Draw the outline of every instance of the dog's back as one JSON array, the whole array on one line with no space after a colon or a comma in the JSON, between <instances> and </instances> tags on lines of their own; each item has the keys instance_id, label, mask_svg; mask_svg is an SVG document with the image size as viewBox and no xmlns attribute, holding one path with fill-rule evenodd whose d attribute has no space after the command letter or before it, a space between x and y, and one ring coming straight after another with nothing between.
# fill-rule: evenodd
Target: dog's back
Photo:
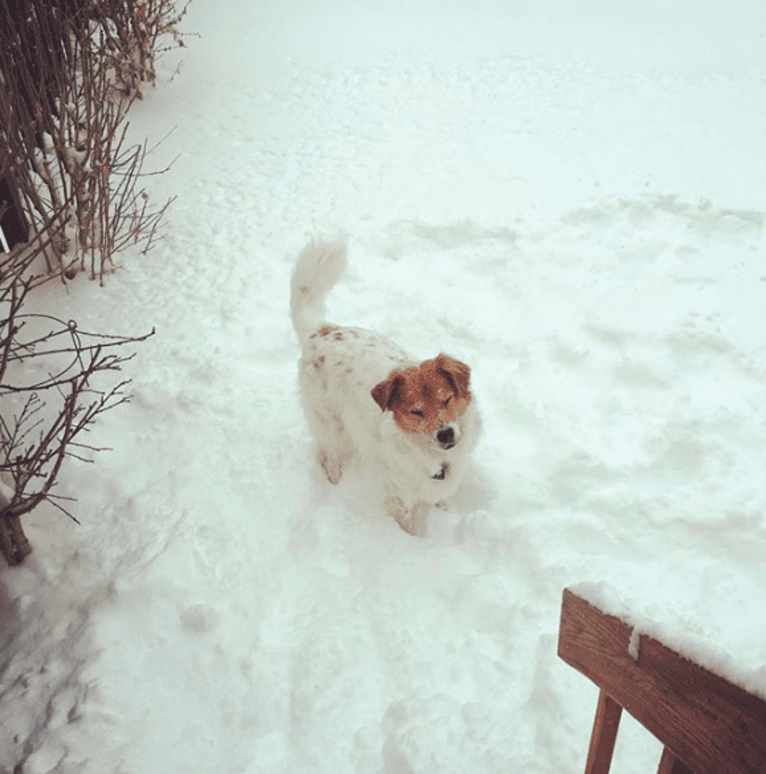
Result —
<instances>
[{"instance_id":1,"label":"dog's back","mask_svg":"<svg viewBox=\"0 0 766 774\"><path fill-rule=\"evenodd\" d=\"M380 411L370 396L371 389L395 368L402 368L414 365L414 361L385 337L364 329L338 326L328 322L324 299L343 274L347 264L346 245L340 242L312 242L299 255L292 278L291 308L293 324L299 339L302 351L301 381L305 391L308 384L315 393L320 391L335 401L361 402L368 414L379 415Z\"/></svg>"}]
</instances>

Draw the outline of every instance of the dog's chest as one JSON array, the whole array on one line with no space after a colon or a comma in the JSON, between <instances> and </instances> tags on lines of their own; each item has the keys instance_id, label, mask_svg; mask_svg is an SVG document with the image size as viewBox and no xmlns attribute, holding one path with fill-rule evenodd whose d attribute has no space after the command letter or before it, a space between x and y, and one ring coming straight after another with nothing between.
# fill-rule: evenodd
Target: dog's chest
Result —
<instances>
[{"instance_id":1,"label":"dog's chest","mask_svg":"<svg viewBox=\"0 0 766 774\"><path fill-rule=\"evenodd\" d=\"M402 488L407 489L415 500L436 501L448 496L454 488L455 476L458 469L455 465L455 460L448 458L448 454L438 452L434 449L428 450L413 443L410 437L395 426L389 413L381 417L382 436L384 443L382 448L387 449L384 466L388 469L388 473Z\"/></svg>"}]
</instances>

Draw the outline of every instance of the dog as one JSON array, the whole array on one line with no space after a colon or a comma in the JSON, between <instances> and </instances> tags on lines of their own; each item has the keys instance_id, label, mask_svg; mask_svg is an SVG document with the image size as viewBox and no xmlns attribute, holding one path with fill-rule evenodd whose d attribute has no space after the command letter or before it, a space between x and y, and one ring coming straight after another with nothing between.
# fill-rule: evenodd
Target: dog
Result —
<instances>
[{"instance_id":1,"label":"dog","mask_svg":"<svg viewBox=\"0 0 766 774\"><path fill-rule=\"evenodd\" d=\"M338 242L311 242L298 257L292 278L291 299L292 322L303 350L298 370L302 403L315 443L317 459L331 484L338 484L347 463L353 458L366 460L382 479L386 509L406 532L416 535L424 512L453 495L462 480L481 425L469 387L470 369L466 364L443 354L419 364L387 338L361 328L336 326L326 320L324 298L344 272L347 262L345 244Z\"/></svg>"}]
</instances>

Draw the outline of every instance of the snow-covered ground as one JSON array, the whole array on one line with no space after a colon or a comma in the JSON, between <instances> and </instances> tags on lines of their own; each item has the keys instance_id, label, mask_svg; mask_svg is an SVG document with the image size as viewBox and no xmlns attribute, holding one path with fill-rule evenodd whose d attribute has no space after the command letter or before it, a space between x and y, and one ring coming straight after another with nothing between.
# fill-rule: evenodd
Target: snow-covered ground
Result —
<instances>
[{"instance_id":1,"label":"snow-covered ground","mask_svg":"<svg viewBox=\"0 0 766 774\"><path fill-rule=\"evenodd\" d=\"M158 328L129 365L134 401L104 416L91 441L114 449L92 465L69 463L59 493L77 497L78 527L52 508L41 507L24 522L36 550L21 567L2 571L0 772L77 774L194 772L408 774L577 772L583 769L597 689L555 655L562 588L572 584L661 634L671 645L766 697L766 485L764 481L766 420L766 9L760 0L645 0L545 2L424 0L193 0L184 28L203 35L188 42L181 74L146 97L131 115L135 136L158 139L178 127L154 156L157 168L179 152L173 171L150 182L157 201L177 193L165 238L149 256L128 255L103 289L81 278L67 291L51 284L35 302L87 329L133 336ZM316 466L296 393L297 344L287 311L291 263L313 234L348 237L351 268L328 300L332 319L380 330L423 359L444 350L469 363L484 423L472 473L451 511L433 513L422 539L404 534L353 478L331 488ZM613 770L628 774L650 771L659 759L659 743L626 717ZM162 60L168 78L177 60Z\"/></svg>"}]
</instances>

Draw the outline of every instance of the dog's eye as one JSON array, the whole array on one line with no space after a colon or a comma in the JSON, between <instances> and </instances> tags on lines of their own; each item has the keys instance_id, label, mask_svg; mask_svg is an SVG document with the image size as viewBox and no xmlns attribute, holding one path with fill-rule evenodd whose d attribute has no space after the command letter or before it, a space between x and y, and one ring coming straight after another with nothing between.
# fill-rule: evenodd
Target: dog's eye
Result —
<instances>
[{"instance_id":1,"label":"dog's eye","mask_svg":"<svg viewBox=\"0 0 766 774\"><path fill-rule=\"evenodd\" d=\"M410 413L417 416L422 417L424 416L423 411L419 409L411 409Z\"/></svg>"},{"instance_id":2,"label":"dog's eye","mask_svg":"<svg viewBox=\"0 0 766 774\"><path fill-rule=\"evenodd\" d=\"M445 407L448 406L453 396L449 396L445 401L444 399L443 404Z\"/></svg>"}]
</instances>

